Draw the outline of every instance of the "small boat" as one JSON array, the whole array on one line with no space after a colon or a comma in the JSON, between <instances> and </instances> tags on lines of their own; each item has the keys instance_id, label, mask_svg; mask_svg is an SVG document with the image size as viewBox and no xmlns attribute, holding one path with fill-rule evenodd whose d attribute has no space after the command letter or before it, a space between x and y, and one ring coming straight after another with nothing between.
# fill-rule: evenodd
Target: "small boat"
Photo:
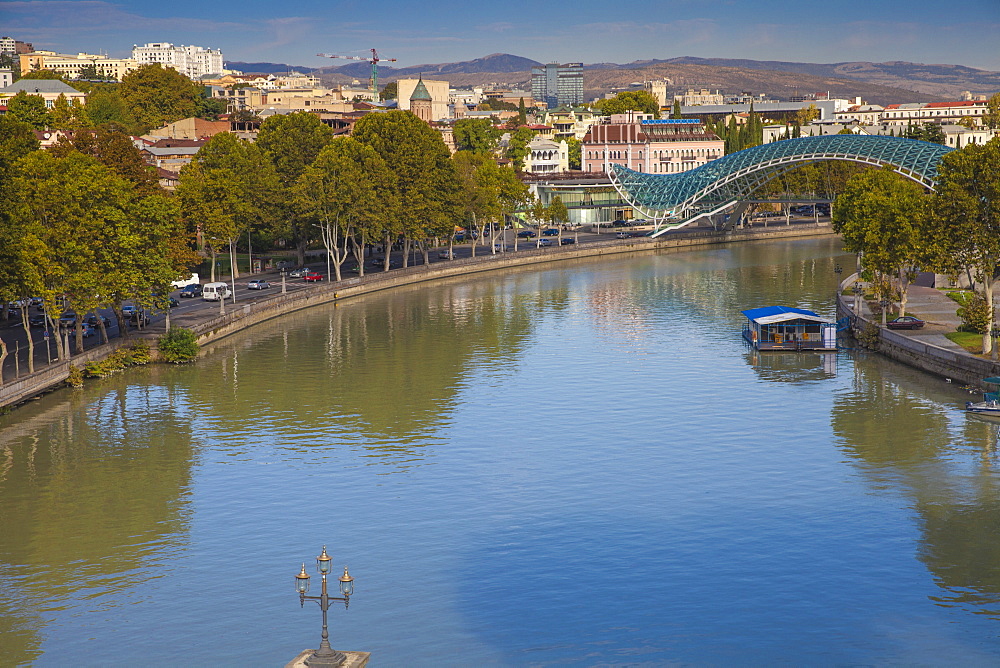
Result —
<instances>
[{"instance_id":1,"label":"small boat","mask_svg":"<svg viewBox=\"0 0 1000 668\"><path fill-rule=\"evenodd\" d=\"M966 402L966 412L980 415L1000 417L1000 391L984 392L982 401L976 402ZM984 384L1000 386L1000 377L992 377L983 379Z\"/></svg>"},{"instance_id":2,"label":"small boat","mask_svg":"<svg viewBox=\"0 0 1000 668\"><path fill-rule=\"evenodd\" d=\"M837 351L837 326L835 322L820 316L809 310L780 306L769 306L741 311L747 319L742 331L743 338L757 350Z\"/></svg>"}]
</instances>

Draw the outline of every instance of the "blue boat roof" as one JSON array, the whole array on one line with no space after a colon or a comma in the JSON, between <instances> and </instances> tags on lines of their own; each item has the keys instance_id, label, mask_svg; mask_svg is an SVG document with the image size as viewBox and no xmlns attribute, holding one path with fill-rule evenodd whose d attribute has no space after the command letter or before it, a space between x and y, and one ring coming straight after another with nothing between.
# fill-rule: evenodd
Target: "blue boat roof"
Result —
<instances>
[{"instance_id":1,"label":"blue boat roof","mask_svg":"<svg viewBox=\"0 0 1000 668\"><path fill-rule=\"evenodd\" d=\"M782 314L797 314L815 317L819 317L818 314L808 310L781 306L770 306L741 311L743 315L752 320L760 318Z\"/></svg>"}]
</instances>

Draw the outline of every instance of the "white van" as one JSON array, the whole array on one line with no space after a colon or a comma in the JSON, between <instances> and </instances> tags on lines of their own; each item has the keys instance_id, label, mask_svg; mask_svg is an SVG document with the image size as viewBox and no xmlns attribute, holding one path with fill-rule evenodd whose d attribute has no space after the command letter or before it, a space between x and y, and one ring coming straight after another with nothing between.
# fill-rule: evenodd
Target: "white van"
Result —
<instances>
[{"instance_id":1,"label":"white van","mask_svg":"<svg viewBox=\"0 0 1000 668\"><path fill-rule=\"evenodd\" d=\"M185 287L191 284L196 284L200 282L199 273L192 273L189 278L173 281L171 284L172 288L176 289L180 289Z\"/></svg>"},{"instance_id":2,"label":"white van","mask_svg":"<svg viewBox=\"0 0 1000 668\"><path fill-rule=\"evenodd\" d=\"M226 282L214 282L203 285L202 300L214 301L229 298L232 294Z\"/></svg>"}]
</instances>

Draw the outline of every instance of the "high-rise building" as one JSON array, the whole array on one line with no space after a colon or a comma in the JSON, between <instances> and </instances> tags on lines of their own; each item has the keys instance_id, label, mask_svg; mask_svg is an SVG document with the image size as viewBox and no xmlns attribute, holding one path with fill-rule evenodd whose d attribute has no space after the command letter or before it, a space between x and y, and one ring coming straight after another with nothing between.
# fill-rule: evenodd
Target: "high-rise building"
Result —
<instances>
[{"instance_id":1,"label":"high-rise building","mask_svg":"<svg viewBox=\"0 0 1000 668\"><path fill-rule=\"evenodd\" d=\"M158 63L172 68L194 80L213 74L218 75L223 72L223 55L220 49L208 49L198 46L175 46L170 43L148 43L140 47L134 44L131 57L141 65L153 63Z\"/></svg>"},{"instance_id":2,"label":"high-rise building","mask_svg":"<svg viewBox=\"0 0 1000 668\"><path fill-rule=\"evenodd\" d=\"M536 101L544 101L549 109L564 105L575 106L583 104L583 78L582 63L570 63L561 65L557 63L552 63L537 67L532 67L531 74L532 95Z\"/></svg>"}]
</instances>

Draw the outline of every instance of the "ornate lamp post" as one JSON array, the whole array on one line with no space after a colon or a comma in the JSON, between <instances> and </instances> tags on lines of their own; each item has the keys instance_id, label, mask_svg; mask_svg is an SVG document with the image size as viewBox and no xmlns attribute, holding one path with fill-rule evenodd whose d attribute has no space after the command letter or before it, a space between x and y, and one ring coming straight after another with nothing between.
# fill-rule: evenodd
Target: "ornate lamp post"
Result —
<instances>
[{"instance_id":1,"label":"ornate lamp post","mask_svg":"<svg viewBox=\"0 0 1000 668\"><path fill-rule=\"evenodd\" d=\"M353 593L353 578L349 574L346 565L343 574L339 579L340 592L343 597L333 597L328 595L327 584L327 575L331 572L332 560L328 555L324 544L322 554L316 558L318 572L322 575L322 588L320 596L307 596L310 578L303 563L300 573L295 576L295 587L300 596L300 603L303 607L305 600L316 600L322 611L323 620L321 642L319 649L306 660L306 665L313 667L339 667L346 661L346 656L341 652L333 650L328 639L327 611L332 600L345 601L345 610L348 606L350 597Z\"/></svg>"},{"instance_id":2,"label":"ornate lamp post","mask_svg":"<svg viewBox=\"0 0 1000 668\"><path fill-rule=\"evenodd\" d=\"M854 311L855 315L860 315L860 311L861 297L863 293L863 288L860 284L856 282L853 287L854 297Z\"/></svg>"}]
</instances>

